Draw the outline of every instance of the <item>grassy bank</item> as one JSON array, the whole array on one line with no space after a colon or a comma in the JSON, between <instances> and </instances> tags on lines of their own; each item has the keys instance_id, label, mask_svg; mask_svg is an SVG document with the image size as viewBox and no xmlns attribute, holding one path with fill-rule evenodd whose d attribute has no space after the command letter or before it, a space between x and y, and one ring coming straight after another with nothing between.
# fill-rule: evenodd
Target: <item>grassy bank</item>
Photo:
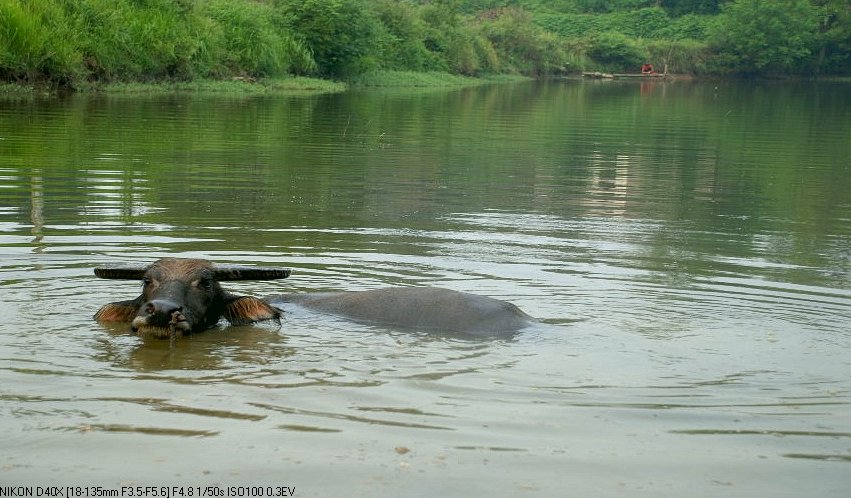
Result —
<instances>
[{"instance_id":1,"label":"grassy bank","mask_svg":"<svg viewBox=\"0 0 851 498\"><path fill-rule=\"evenodd\" d=\"M0 0L0 82L81 90L113 84L174 82L173 87L199 80L273 80L295 76L309 76L329 80L357 79L377 81L371 74L393 75L394 85L404 84L396 72L425 73L414 85L435 84L432 73L449 73L463 78L498 73L544 74L565 66L565 53L559 41L534 23L531 16L515 9L490 19L462 15L446 2L421 4L391 0L161 0Z\"/></svg>"},{"instance_id":2,"label":"grassy bank","mask_svg":"<svg viewBox=\"0 0 851 498\"><path fill-rule=\"evenodd\" d=\"M471 77L438 72L423 73L406 71L374 71L351 78L345 82L297 76L277 78L237 78L226 80L198 80L179 82L124 82L84 85L76 89L76 93L84 94L133 95L150 95L186 93L238 96L277 95L297 95L341 92L354 88L435 89L460 88L487 84L523 81L530 78L520 75L486 75L479 77ZM50 86L8 83L0 85L0 98L54 97L61 93L61 89Z\"/></svg>"},{"instance_id":3,"label":"grassy bank","mask_svg":"<svg viewBox=\"0 0 851 498\"><path fill-rule=\"evenodd\" d=\"M271 78L255 80L248 78L243 78L227 80L198 80L186 82L144 83L117 83L88 87L85 92L100 92L110 94L160 94L185 92L219 94L243 95L331 93L344 91L347 87L345 83L322 79L302 77L288 77L284 78Z\"/></svg>"},{"instance_id":4,"label":"grassy bank","mask_svg":"<svg viewBox=\"0 0 851 498\"><path fill-rule=\"evenodd\" d=\"M183 93L212 94L239 96L270 95L295 95L344 92L349 89L369 88L420 89L447 89L523 81L531 79L523 75L496 74L473 77L440 72L375 71L355 76L344 82L325 79L296 76L256 79L239 77L226 80L198 80L179 82L172 81L160 82L124 82L84 85L76 89L77 94L149 95ZM0 85L0 97L51 97L60 94L60 89L51 86L7 83Z\"/></svg>"},{"instance_id":5,"label":"grassy bank","mask_svg":"<svg viewBox=\"0 0 851 498\"><path fill-rule=\"evenodd\" d=\"M348 80L349 85L356 88L450 88L472 86L501 82L522 81L530 78L520 75L497 74L493 75L483 75L479 77L472 77L439 72L386 71L374 71L353 77Z\"/></svg>"}]
</instances>

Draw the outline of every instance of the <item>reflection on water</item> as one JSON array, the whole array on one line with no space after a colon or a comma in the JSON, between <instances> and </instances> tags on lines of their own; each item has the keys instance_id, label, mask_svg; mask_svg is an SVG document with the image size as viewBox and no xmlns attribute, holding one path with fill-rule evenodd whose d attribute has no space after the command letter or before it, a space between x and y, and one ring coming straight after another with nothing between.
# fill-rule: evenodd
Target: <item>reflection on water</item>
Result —
<instances>
[{"instance_id":1,"label":"reflection on water","mask_svg":"<svg viewBox=\"0 0 851 498\"><path fill-rule=\"evenodd\" d=\"M651 84L553 81L429 93L365 92L293 98L93 97L30 103L0 101L0 429L5 449L0 459L0 480L13 483L138 484L262 483L281 475L306 495L540 495L647 496L846 496L848 487L851 318L851 144L848 84ZM95 324L89 317L105 302L136 297L138 283L94 279L90 269L109 262L148 262L169 254L296 269L285 282L229 282L227 289L253 295L404 285L435 285L507 299L542 321L511 339L487 341L362 325L288 308L281 326L220 327L175 343L137 339L125 327Z\"/></svg>"}]
</instances>

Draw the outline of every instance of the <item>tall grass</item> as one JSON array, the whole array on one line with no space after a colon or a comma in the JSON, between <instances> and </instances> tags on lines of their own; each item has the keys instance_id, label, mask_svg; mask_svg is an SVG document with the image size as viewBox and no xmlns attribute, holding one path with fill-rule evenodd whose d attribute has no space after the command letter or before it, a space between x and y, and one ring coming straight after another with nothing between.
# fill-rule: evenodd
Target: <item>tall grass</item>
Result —
<instances>
[{"instance_id":1,"label":"tall grass","mask_svg":"<svg viewBox=\"0 0 851 498\"><path fill-rule=\"evenodd\" d=\"M234 76L271 77L293 73L308 74L316 68L309 50L284 28L274 24L274 13L268 4L244 0L229 1L223 0L0 0L0 80L24 83L45 83L80 87L88 83L182 81L204 78L226 78Z\"/></svg>"},{"instance_id":2,"label":"tall grass","mask_svg":"<svg viewBox=\"0 0 851 498\"><path fill-rule=\"evenodd\" d=\"M177 3L164 1L136 2L129 0L70 0L64 3L68 18L78 36L77 43L84 57L84 71L88 78L100 81L149 81L165 79L188 79L204 72L204 58L200 49L205 43L209 43L210 31L200 18Z\"/></svg>"},{"instance_id":3,"label":"tall grass","mask_svg":"<svg viewBox=\"0 0 851 498\"><path fill-rule=\"evenodd\" d=\"M200 11L216 24L218 48L222 51L216 59L219 65L214 72L218 74L264 76L277 76L292 72L303 74L312 72L317 68L308 49L284 26L273 22L276 18L276 13L270 5L256 2L237 2L230 0L214 0L205 3Z\"/></svg>"},{"instance_id":4,"label":"tall grass","mask_svg":"<svg viewBox=\"0 0 851 498\"><path fill-rule=\"evenodd\" d=\"M63 10L57 3L44 0L37 1L0 0L0 79L18 82L32 82L43 78L48 74L50 79L60 82L66 82L78 78L81 72L82 55L75 44L75 35L70 26Z\"/></svg>"},{"instance_id":5,"label":"tall grass","mask_svg":"<svg viewBox=\"0 0 851 498\"><path fill-rule=\"evenodd\" d=\"M528 75L554 74L564 72L571 61L569 47L565 40L542 28L534 22L531 14L519 8L505 8L481 22L481 29L493 47L501 64L513 71Z\"/></svg>"}]
</instances>

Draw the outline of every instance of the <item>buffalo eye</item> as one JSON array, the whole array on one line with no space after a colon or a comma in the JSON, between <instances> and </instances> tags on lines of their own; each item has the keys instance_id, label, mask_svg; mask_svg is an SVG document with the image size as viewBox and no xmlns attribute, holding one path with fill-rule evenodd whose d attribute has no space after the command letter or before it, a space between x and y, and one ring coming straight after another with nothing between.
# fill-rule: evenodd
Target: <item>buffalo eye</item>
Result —
<instances>
[{"instance_id":1,"label":"buffalo eye","mask_svg":"<svg viewBox=\"0 0 851 498\"><path fill-rule=\"evenodd\" d=\"M197 281L197 287L198 287L205 290L209 290L213 287L213 283L212 279L208 278L202 278Z\"/></svg>"}]
</instances>

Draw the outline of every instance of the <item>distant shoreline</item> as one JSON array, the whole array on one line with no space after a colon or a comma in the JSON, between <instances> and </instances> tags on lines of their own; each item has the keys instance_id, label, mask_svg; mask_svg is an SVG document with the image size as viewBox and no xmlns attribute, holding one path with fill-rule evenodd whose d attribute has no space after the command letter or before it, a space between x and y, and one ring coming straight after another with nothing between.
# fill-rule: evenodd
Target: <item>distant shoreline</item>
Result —
<instances>
[{"instance_id":1,"label":"distant shoreline","mask_svg":"<svg viewBox=\"0 0 851 498\"><path fill-rule=\"evenodd\" d=\"M12 83L0 84L0 97L52 97L71 94L94 95L141 95L187 93L212 94L238 96L267 95L291 95L337 93L360 88L436 88L458 88L505 82L524 81L532 78L518 75L486 75L478 77L462 76L447 73L433 72L377 71L358 76L346 82L297 76L278 78L232 78L224 80L165 81L161 82L128 82L101 84L91 84L78 89Z\"/></svg>"},{"instance_id":2,"label":"distant shoreline","mask_svg":"<svg viewBox=\"0 0 851 498\"><path fill-rule=\"evenodd\" d=\"M360 89L399 89L404 90L461 88L492 84L534 80L535 78L519 75L496 74L475 77L435 72L387 71L377 71L355 77L346 82L324 79L295 76L279 78L232 78L225 80L209 80L146 82L128 82L101 84L93 84L77 89L14 83L0 83L0 98L52 98L67 95L95 95L126 96L188 93L227 96L298 95L336 93ZM540 79L561 79L595 81L699 81L743 80L747 78L715 75L670 74L663 78L624 78L590 77L588 72L563 76L545 76ZM851 82L851 77L837 76L816 76L809 78L788 75L772 77L764 76L748 78L753 81L818 81Z\"/></svg>"}]
</instances>

